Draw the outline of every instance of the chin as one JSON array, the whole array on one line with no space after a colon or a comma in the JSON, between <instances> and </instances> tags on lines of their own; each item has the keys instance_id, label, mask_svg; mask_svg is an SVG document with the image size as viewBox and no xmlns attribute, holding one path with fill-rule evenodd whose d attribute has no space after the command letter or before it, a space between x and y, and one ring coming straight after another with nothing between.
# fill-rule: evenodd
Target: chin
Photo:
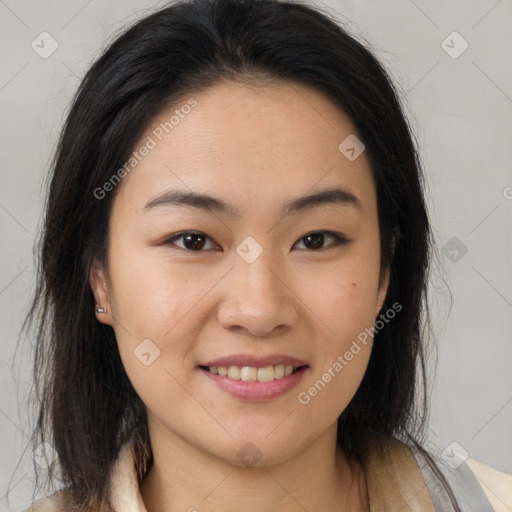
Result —
<instances>
[{"instance_id":1,"label":"chin","mask_svg":"<svg viewBox=\"0 0 512 512\"><path fill-rule=\"evenodd\" d=\"M213 453L224 460L229 464L241 467L271 467L285 462L295 456L300 449L296 446L292 448L288 439L276 442L271 442L267 439L254 437L251 441L251 436L247 436L245 442L235 438L231 440L226 444L232 445L218 453L219 446L217 445L211 453Z\"/></svg>"}]
</instances>

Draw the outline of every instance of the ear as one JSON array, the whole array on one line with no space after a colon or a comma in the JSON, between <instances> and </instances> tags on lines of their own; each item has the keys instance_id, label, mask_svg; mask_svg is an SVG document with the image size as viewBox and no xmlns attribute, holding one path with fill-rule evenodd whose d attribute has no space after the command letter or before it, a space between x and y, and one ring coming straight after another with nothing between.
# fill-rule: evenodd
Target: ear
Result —
<instances>
[{"instance_id":1,"label":"ear","mask_svg":"<svg viewBox=\"0 0 512 512\"><path fill-rule=\"evenodd\" d=\"M95 300L95 315L98 321L108 325L112 325L111 305L109 297L108 282L105 270L100 262L96 259L95 259L91 268L89 281ZM98 308L102 309L104 311L98 311Z\"/></svg>"},{"instance_id":2,"label":"ear","mask_svg":"<svg viewBox=\"0 0 512 512\"><path fill-rule=\"evenodd\" d=\"M383 276L380 277L380 281L376 304L375 317L376 318L383 306L387 293L389 287L390 275L390 263L386 269ZM397 240L400 238L400 232L398 226L393 229L394 233L392 240L392 253L391 258L394 257Z\"/></svg>"},{"instance_id":3,"label":"ear","mask_svg":"<svg viewBox=\"0 0 512 512\"><path fill-rule=\"evenodd\" d=\"M380 284L377 296L375 314L375 319L383 307L387 293L389 285L390 275L390 270L389 265L380 280Z\"/></svg>"}]
</instances>

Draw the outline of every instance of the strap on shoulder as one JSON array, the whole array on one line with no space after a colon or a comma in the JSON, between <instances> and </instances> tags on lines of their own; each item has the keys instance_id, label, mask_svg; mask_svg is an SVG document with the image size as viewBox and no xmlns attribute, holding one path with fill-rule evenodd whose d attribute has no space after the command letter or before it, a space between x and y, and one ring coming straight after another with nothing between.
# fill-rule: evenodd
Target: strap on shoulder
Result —
<instances>
[{"instance_id":1,"label":"strap on shoulder","mask_svg":"<svg viewBox=\"0 0 512 512\"><path fill-rule=\"evenodd\" d=\"M495 511L477 480L473 472L462 458L458 454L454 452L453 457L448 464L442 461L436 461L451 486L462 512L495 512ZM421 470L436 512L452 512L454 509L448 494L421 453L416 450L412 450L417 460Z\"/></svg>"}]
</instances>

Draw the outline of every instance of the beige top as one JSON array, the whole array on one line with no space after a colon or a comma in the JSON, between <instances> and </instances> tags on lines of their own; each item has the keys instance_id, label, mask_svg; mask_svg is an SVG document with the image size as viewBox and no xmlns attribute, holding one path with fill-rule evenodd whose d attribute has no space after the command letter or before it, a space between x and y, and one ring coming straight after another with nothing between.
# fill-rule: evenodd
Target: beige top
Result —
<instances>
[{"instance_id":1,"label":"beige top","mask_svg":"<svg viewBox=\"0 0 512 512\"><path fill-rule=\"evenodd\" d=\"M421 470L413 453L403 444L397 441L377 446L369 450L365 467L371 512L436 512ZM136 474L131 444L124 444L113 469L110 491L112 504L116 512L147 512L141 496ZM512 512L512 476L501 472L475 460L469 458L465 461L471 469L495 512ZM33 506L23 512L64 512L61 500L61 493L58 492L49 497L35 501Z\"/></svg>"}]
</instances>

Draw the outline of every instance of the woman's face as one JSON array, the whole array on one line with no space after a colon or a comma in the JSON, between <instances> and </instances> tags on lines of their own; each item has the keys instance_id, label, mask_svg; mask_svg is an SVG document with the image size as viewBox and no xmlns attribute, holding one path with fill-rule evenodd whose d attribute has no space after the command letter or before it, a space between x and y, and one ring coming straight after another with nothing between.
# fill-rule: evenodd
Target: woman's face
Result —
<instances>
[{"instance_id":1,"label":"woman's face","mask_svg":"<svg viewBox=\"0 0 512 512\"><path fill-rule=\"evenodd\" d=\"M372 341L367 329L373 327L387 291L387 277L379 290L380 248L376 193L368 160L348 118L320 93L302 86L283 83L254 87L223 83L185 100L157 116L137 146L137 160L115 191L109 226L108 268L95 267L90 278L99 304L108 310L96 318L114 327L122 362L135 389L147 407L150 429L170 441L178 440L238 465L257 458L260 465L273 464L298 454L328 432L335 433L337 419L355 393L367 367ZM236 380L238 366L244 379L259 378L257 369L281 363L294 366L307 365L295 374L281 377L284 368L267 368L258 372L261 382ZM233 366L225 377L200 368L221 358L229 358L213 366Z\"/></svg>"}]
</instances>

